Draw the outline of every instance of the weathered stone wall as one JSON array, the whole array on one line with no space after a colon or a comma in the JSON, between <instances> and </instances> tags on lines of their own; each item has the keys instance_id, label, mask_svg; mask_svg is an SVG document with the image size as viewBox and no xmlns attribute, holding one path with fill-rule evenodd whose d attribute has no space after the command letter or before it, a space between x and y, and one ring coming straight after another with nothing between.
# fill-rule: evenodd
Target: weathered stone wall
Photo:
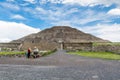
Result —
<instances>
[{"instance_id":1,"label":"weathered stone wall","mask_svg":"<svg viewBox=\"0 0 120 80\"><path fill-rule=\"evenodd\" d=\"M33 49L35 46L40 50L48 50L61 49L61 44L57 42L53 42L41 41L39 43L37 42L38 43L30 41L28 42L23 43L23 47L21 47L25 50L29 48L29 47ZM65 42L62 43L63 49L68 50L77 50L90 51L92 50L92 43L63 43Z\"/></svg>"},{"instance_id":2,"label":"weathered stone wall","mask_svg":"<svg viewBox=\"0 0 120 80\"><path fill-rule=\"evenodd\" d=\"M92 43L64 43L64 49L69 50L78 50L87 51L91 51L92 49Z\"/></svg>"},{"instance_id":3,"label":"weathered stone wall","mask_svg":"<svg viewBox=\"0 0 120 80\"><path fill-rule=\"evenodd\" d=\"M0 43L0 47L1 49L4 48L10 48L14 50L18 50L20 45L22 44L20 43Z\"/></svg>"},{"instance_id":4,"label":"weathered stone wall","mask_svg":"<svg viewBox=\"0 0 120 80\"><path fill-rule=\"evenodd\" d=\"M111 52L120 54L120 45L96 45L98 46L93 46L93 51L98 51Z\"/></svg>"},{"instance_id":5,"label":"weathered stone wall","mask_svg":"<svg viewBox=\"0 0 120 80\"><path fill-rule=\"evenodd\" d=\"M58 45L57 44L52 42L51 43L44 41L40 41L42 42L36 43L27 42L23 43L23 47L21 47L25 50L29 48L33 49L35 46L40 50L52 50L56 49Z\"/></svg>"}]
</instances>

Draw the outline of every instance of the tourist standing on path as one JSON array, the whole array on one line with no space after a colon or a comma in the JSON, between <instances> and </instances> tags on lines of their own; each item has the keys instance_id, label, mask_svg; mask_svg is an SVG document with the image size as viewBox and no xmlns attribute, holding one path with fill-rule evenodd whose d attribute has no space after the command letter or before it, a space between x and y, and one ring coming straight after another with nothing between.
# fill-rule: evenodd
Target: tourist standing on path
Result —
<instances>
[{"instance_id":1,"label":"tourist standing on path","mask_svg":"<svg viewBox=\"0 0 120 80\"><path fill-rule=\"evenodd\" d=\"M34 54L34 58L37 58L38 57L39 49L36 47L34 47L33 54Z\"/></svg>"},{"instance_id":2,"label":"tourist standing on path","mask_svg":"<svg viewBox=\"0 0 120 80\"><path fill-rule=\"evenodd\" d=\"M28 48L27 53L27 58L30 58L31 52L31 48Z\"/></svg>"}]
</instances>

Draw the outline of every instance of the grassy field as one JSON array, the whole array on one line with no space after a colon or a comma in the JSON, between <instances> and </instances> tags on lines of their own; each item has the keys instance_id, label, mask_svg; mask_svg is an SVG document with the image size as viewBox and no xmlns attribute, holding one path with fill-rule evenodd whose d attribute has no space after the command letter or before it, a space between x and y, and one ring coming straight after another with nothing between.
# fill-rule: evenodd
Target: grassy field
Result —
<instances>
[{"instance_id":1,"label":"grassy field","mask_svg":"<svg viewBox=\"0 0 120 80\"><path fill-rule=\"evenodd\" d=\"M105 59L116 60L120 60L120 55L108 52L86 52L81 51L77 52L67 52L70 54L74 54L87 57L98 58Z\"/></svg>"},{"instance_id":2,"label":"grassy field","mask_svg":"<svg viewBox=\"0 0 120 80\"><path fill-rule=\"evenodd\" d=\"M112 45L110 46L114 45L112 46L116 45L120 45L120 42L109 42L107 43L93 43L93 46L104 45Z\"/></svg>"},{"instance_id":3,"label":"grassy field","mask_svg":"<svg viewBox=\"0 0 120 80\"><path fill-rule=\"evenodd\" d=\"M46 56L51 54L55 52L57 50L52 50L54 51L49 51L44 53L43 52L41 56Z\"/></svg>"},{"instance_id":4,"label":"grassy field","mask_svg":"<svg viewBox=\"0 0 120 80\"><path fill-rule=\"evenodd\" d=\"M10 55L25 55L27 53L24 51L2 51L4 52L0 52L0 56L4 56L5 54L5 56ZM41 56L46 56L55 52L57 50L52 50L54 51L47 51L43 53L38 53L41 54Z\"/></svg>"},{"instance_id":5,"label":"grassy field","mask_svg":"<svg viewBox=\"0 0 120 80\"><path fill-rule=\"evenodd\" d=\"M5 52L0 52L0 55L24 55L26 53L23 51L12 51L8 52L4 51Z\"/></svg>"}]
</instances>

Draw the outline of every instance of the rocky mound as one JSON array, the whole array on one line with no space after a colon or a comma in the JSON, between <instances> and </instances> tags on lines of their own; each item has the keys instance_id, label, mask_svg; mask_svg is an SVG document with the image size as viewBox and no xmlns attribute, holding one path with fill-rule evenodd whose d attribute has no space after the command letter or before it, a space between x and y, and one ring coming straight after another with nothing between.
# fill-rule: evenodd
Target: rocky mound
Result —
<instances>
[{"instance_id":1,"label":"rocky mound","mask_svg":"<svg viewBox=\"0 0 120 80\"><path fill-rule=\"evenodd\" d=\"M46 46L45 48L51 47L52 49L52 46L57 46L60 40L61 41L64 43L78 43L93 42L109 42L106 40L104 40L100 38L94 36L90 34L88 34L74 28L72 28L68 26L54 26L54 27L43 30L35 34L32 34L24 37L17 40L11 41L13 42L17 42L24 43L25 46L28 47L27 45L36 46L36 45L40 47L41 48L45 46Z\"/></svg>"}]
</instances>

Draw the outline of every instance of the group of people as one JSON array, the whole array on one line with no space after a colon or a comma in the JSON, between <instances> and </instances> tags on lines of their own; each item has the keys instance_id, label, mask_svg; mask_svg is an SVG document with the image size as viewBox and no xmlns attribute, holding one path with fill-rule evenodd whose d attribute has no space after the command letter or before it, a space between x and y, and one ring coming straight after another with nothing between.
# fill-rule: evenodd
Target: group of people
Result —
<instances>
[{"instance_id":1,"label":"group of people","mask_svg":"<svg viewBox=\"0 0 120 80\"><path fill-rule=\"evenodd\" d=\"M26 55L27 59L28 58L32 57L35 58L39 57L39 53L38 55L39 51L40 50L36 47L35 46L33 51L32 52L31 48L28 48Z\"/></svg>"}]
</instances>

